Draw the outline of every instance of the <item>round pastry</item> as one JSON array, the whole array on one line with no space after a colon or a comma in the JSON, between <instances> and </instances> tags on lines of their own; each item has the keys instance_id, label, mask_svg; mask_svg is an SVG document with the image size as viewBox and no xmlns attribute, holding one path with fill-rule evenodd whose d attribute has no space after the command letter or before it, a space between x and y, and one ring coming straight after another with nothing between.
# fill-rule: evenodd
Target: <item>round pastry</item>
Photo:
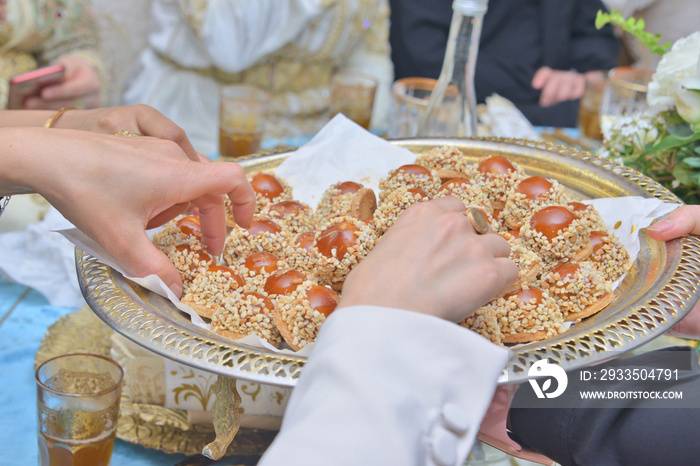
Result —
<instances>
[{"instance_id":1,"label":"round pastry","mask_svg":"<svg viewBox=\"0 0 700 466\"><path fill-rule=\"evenodd\" d=\"M224 298L235 290L245 286L245 281L237 272L230 268L225 266L211 266L204 273L196 276L193 280L187 291L182 297L181 302L187 305L195 311L200 316L211 319L214 313L222 304Z\"/></svg>"},{"instance_id":2,"label":"round pastry","mask_svg":"<svg viewBox=\"0 0 700 466\"><path fill-rule=\"evenodd\" d=\"M423 190L416 188L401 187L389 192L380 202L374 213L373 220L373 226L378 236L383 235L393 224L404 210L416 203L430 200L431 196Z\"/></svg>"},{"instance_id":3,"label":"round pastry","mask_svg":"<svg viewBox=\"0 0 700 466\"><path fill-rule=\"evenodd\" d=\"M254 291L260 291L266 281L272 274L286 265L284 260L271 253L263 251L259 251L250 255L243 260L239 262L239 270L242 277L253 287Z\"/></svg>"},{"instance_id":4,"label":"round pastry","mask_svg":"<svg viewBox=\"0 0 700 466\"><path fill-rule=\"evenodd\" d=\"M328 287L319 285L313 281L307 280L288 294L277 295L275 309L273 313L273 321L287 344L295 350L299 350L309 343L315 341L318 332L326 317L334 311L340 299L338 294Z\"/></svg>"},{"instance_id":5,"label":"round pastry","mask_svg":"<svg viewBox=\"0 0 700 466\"><path fill-rule=\"evenodd\" d=\"M495 315L502 333L502 343L507 344L526 343L540 340L559 334L563 321L563 316L554 299L547 293L538 288L529 287L506 295L488 304Z\"/></svg>"},{"instance_id":6,"label":"round pastry","mask_svg":"<svg viewBox=\"0 0 700 466\"><path fill-rule=\"evenodd\" d=\"M460 325L479 334L493 343L499 345L503 345L503 335L496 316L494 307L486 305L480 308L475 312L460 323Z\"/></svg>"},{"instance_id":7,"label":"round pastry","mask_svg":"<svg viewBox=\"0 0 700 466\"><path fill-rule=\"evenodd\" d=\"M540 281L541 288L549 293L557 302L562 312L565 321L577 321L590 316L598 312L608 305L613 299L612 282L590 264L586 262L578 263L569 262L557 266L542 277Z\"/></svg>"},{"instance_id":8,"label":"round pastry","mask_svg":"<svg viewBox=\"0 0 700 466\"><path fill-rule=\"evenodd\" d=\"M283 180L270 173L264 173L260 172L248 178L251 185L256 194L258 204L261 204L261 209L267 203L273 203L292 199L292 188Z\"/></svg>"},{"instance_id":9,"label":"round pastry","mask_svg":"<svg viewBox=\"0 0 700 466\"><path fill-rule=\"evenodd\" d=\"M573 261L578 262L585 260L590 254L592 249L589 233L584 224L571 210L563 206L549 206L538 209L520 229L520 238L524 245L536 253L542 258L545 271L549 270L561 262Z\"/></svg>"},{"instance_id":10,"label":"round pastry","mask_svg":"<svg viewBox=\"0 0 700 466\"><path fill-rule=\"evenodd\" d=\"M470 179L474 177L475 166L469 162L462 152L457 147L451 146L439 146L430 149L430 150L417 156L416 164L424 166L431 170L438 172L445 169L445 173L450 172L454 173L449 178L461 178ZM442 179L443 183L447 180Z\"/></svg>"},{"instance_id":11,"label":"round pastry","mask_svg":"<svg viewBox=\"0 0 700 466\"><path fill-rule=\"evenodd\" d=\"M260 213L271 204L287 200L292 200L292 189L287 183L271 174L261 172L247 177L256 195L256 213ZM232 205L230 199L226 195L225 202L227 219L226 220L228 227L234 227L236 224L232 214Z\"/></svg>"},{"instance_id":12,"label":"round pastry","mask_svg":"<svg viewBox=\"0 0 700 466\"><path fill-rule=\"evenodd\" d=\"M592 252L588 259L596 269L600 270L604 275L614 282L624 275L632 266L629 255L626 249L615 235L606 230L602 231L594 231L590 233L590 239L592 246Z\"/></svg>"},{"instance_id":13,"label":"round pastry","mask_svg":"<svg viewBox=\"0 0 700 466\"><path fill-rule=\"evenodd\" d=\"M178 245L186 243L192 245L201 243L201 230L200 221L197 216L187 215L189 216L181 216L171 220L164 225L161 229L154 234L153 243L156 247L167 255Z\"/></svg>"},{"instance_id":14,"label":"round pastry","mask_svg":"<svg viewBox=\"0 0 700 466\"><path fill-rule=\"evenodd\" d=\"M537 209L544 206L566 204L568 199L563 186L555 180L551 181L541 176L534 176L523 179L506 192L506 202L501 215L505 224L512 229L519 229L527 218Z\"/></svg>"},{"instance_id":15,"label":"round pastry","mask_svg":"<svg viewBox=\"0 0 700 466\"><path fill-rule=\"evenodd\" d=\"M510 248L509 258L515 263L519 270L518 277L514 285L509 288L507 292L514 292L519 290L526 286L535 282L542 269L542 261L540 257L532 251L525 247L517 237L508 232L498 233L509 242Z\"/></svg>"},{"instance_id":16,"label":"round pastry","mask_svg":"<svg viewBox=\"0 0 700 466\"><path fill-rule=\"evenodd\" d=\"M450 196L459 199L468 207L472 206L481 208L489 217L493 217L493 209L489 200L486 194L483 190L475 188L470 180L464 179L452 179L442 184L435 197L437 198ZM496 224L493 228L497 228Z\"/></svg>"},{"instance_id":17,"label":"round pastry","mask_svg":"<svg viewBox=\"0 0 700 466\"><path fill-rule=\"evenodd\" d=\"M315 225L315 216L312 208L304 203L294 200L287 200L271 204L262 210L262 215L267 217L289 233L295 234L314 229Z\"/></svg>"},{"instance_id":18,"label":"round pastry","mask_svg":"<svg viewBox=\"0 0 700 466\"><path fill-rule=\"evenodd\" d=\"M373 229L363 222L352 217L346 216L334 219L327 228L320 232L316 237L313 249L316 259L315 277L320 283L329 285L338 290L341 289L346 277L350 270L364 258L375 245L377 237Z\"/></svg>"},{"instance_id":19,"label":"round pastry","mask_svg":"<svg viewBox=\"0 0 700 466\"><path fill-rule=\"evenodd\" d=\"M379 196L380 202L391 192L400 188L417 188L422 190L432 197L436 194L442 183L439 177L431 170L423 166L415 164L407 164L389 172L389 176L379 182L380 193Z\"/></svg>"},{"instance_id":20,"label":"round pastry","mask_svg":"<svg viewBox=\"0 0 700 466\"><path fill-rule=\"evenodd\" d=\"M297 235L290 241L288 246L282 255L290 268L302 271L309 276L313 275L316 257L313 251L317 231L307 231Z\"/></svg>"},{"instance_id":21,"label":"round pastry","mask_svg":"<svg viewBox=\"0 0 700 466\"><path fill-rule=\"evenodd\" d=\"M331 219L341 216L351 215L352 206L356 194L365 188L361 184L351 181L337 182L325 190L315 212L316 218L317 226L324 227Z\"/></svg>"},{"instance_id":22,"label":"round pastry","mask_svg":"<svg viewBox=\"0 0 700 466\"><path fill-rule=\"evenodd\" d=\"M606 230L606 226L600 214L593 205L572 201L567 204L567 207L573 211L584 223L587 228L592 231L598 230L602 231Z\"/></svg>"},{"instance_id":23,"label":"round pastry","mask_svg":"<svg viewBox=\"0 0 700 466\"><path fill-rule=\"evenodd\" d=\"M508 190L514 186L525 177L521 168L517 167L506 158L501 156L494 157L485 157L479 160L476 167L476 174L474 179L476 187L484 190L494 209L503 209L505 205Z\"/></svg>"},{"instance_id":24,"label":"round pastry","mask_svg":"<svg viewBox=\"0 0 700 466\"><path fill-rule=\"evenodd\" d=\"M271 299L260 293L252 292L242 292L236 290L230 295L225 297L221 306L217 309L212 318L212 331L232 340L238 340L248 335L256 335L277 348L281 347L282 341L279 331L273 322L273 315L274 305Z\"/></svg>"},{"instance_id":25,"label":"round pastry","mask_svg":"<svg viewBox=\"0 0 700 466\"><path fill-rule=\"evenodd\" d=\"M175 266L180 274L183 284L183 292L186 292L196 276L204 273L210 266L214 264L214 258L209 254L203 250L202 246L198 243L193 244L183 243L171 250L168 256L171 261Z\"/></svg>"},{"instance_id":26,"label":"round pastry","mask_svg":"<svg viewBox=\"0 0 700 466\"><path fill-rule=\"evenodd\" d=\"M234 227L226 239L223 254L224 258L228 264L234 264L240 257L246 257L255 252L264 251L272 253L276 255L282 255L285 249L288 245L288 234L275 222L268 217L258 215L254 217L249 228Z\"/></svg>"},{"instance_id":27,"label":"round pastry","mask_svg":"<svg viewBox=\"0 0 700 466\"><path fill-rule=\"evenodd\" d=\"M306 281L306 278L304 274L296 270L291 269L289 270L279 270L271 274L266 281L264 287L265 293L269 296L286 295L296 290L297 287Z\"/></svg>"}]
</instances>

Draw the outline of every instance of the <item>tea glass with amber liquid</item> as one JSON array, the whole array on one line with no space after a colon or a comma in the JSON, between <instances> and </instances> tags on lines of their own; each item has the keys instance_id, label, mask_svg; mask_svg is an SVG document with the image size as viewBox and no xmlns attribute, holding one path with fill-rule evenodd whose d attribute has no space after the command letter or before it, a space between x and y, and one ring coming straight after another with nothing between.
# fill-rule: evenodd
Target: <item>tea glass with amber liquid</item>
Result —
<instances>
[{"instance_id":1,"label":"tea glass with amber liquid","mask_svg":"<svg viewBox=\"0 0 700 466\"><path fill-rule=\"evenodd\" d=\"M221 87L220 96L219 129L219 155L227 157L238 157L255 153L259 148L262 140L270 99L270 94L263 90L250 85L227 85Z\"/></svg>"},{"instance_id":2,"label":"tea glass with amber liquid","mask_svg":"<svg viewBox=\"0 0 700 466\"><path fill-rule=\"evenodd\" d=\"M340 113L344 114L345 116L364 128L369 129L373 110L377 84L377 80L370 76L359 72L349 71L336 72L331 78L330 89L330 116L331 118Z\"/></svg>"},{"instance_id":3,"label":"tea glass with amber liquid","mask_svg":"<svg viewBox=\"0 0 700 466\"><path fill-rule=\"evenodd\" d=\"M606 79L604 75L600 74L589 74L586 78L586 82L584 92L580 100L577 126L580 134L579 138L584 145L590 149L595 149L601 145L603 138L600 123L600 111L603 92L606 85Z\"/></svg>"},{"instance_id":4,"label":"tea glass with amber liquid","mask_svg":"<svg viewBox=\"0 0 700 466\"><path fill-rule=\"evenodd\" d=\"M109 466L117 428L123 373L122 368L115 362L102 356L87 354L70 354L51 359L42 364L36 372L39 462L40 466Z\"/></svg>"}]
</instances>

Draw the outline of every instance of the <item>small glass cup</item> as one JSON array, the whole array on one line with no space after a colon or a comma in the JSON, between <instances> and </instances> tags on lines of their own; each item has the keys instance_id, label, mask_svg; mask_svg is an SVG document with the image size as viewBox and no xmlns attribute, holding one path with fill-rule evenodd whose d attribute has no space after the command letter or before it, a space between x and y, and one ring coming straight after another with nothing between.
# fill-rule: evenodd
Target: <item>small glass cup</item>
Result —
<instances>
[{"instance_id":1,"label":"small glass cup","mask_svg":"<svg viewBox=\"0 0 700 466\"><path fill-rule=\"evenodd\" d=\"M606 78L601 74L593 74L586 78L585 90L580 100L578 118L578 128L580 136L580 140L589 148L595 148L599 147L603 139L600 124L600 112L602 96L606 83Z\"/></svg>"},{"instance_id":2,"label":"small glass cup","mask_svg":"<svg viewBox=\"0 0 700 466\"><path fill-rule=\"evenodd\" d=\"M603 93L600 106L600 124L603 131L612 124L615 119L624 116L640 116L653 110L647 103L648 86L653 74L653 70L637 67L617 67L610 70Z\"/></svg>"},{"instance_id":3,"label":"small glass cup","mask_svg":"<svg viewBox=\"0 0 700 466\"><path fill-rule=\"evenodd\" d=\"M271 96L268 92L253 86L243 84L223 85L220 90L219 137L219 152L222 157L238 157L254 153L259 149L263 134Z\"/></svg>"},{"instance_id":4,"label":"small glass cup","mask_svg":"<svg viewBox=\"0 0 700 466\"><path fill-rule=\"evenodd\" d=\"M89 354L70 354L53 358L43 363L36 371L37 391L38 438L40 465L45 466L58 464L68 466L109 466L117 428L123 374L123 370L116 362L101 356Z\"/></svg>"},{"instance_id":5,"label":"small glass cup","mask_svg":"<svg viewBox=\"0 0 700 466\"><path fill-rule=\"evenodd\" d=\"M337 114L341 113L364 128L369 129L373 110L377 84L377 80L370 76L359 72L351 71L343 71L335 73L331 78L330 87L330 119Z\"/></svg>"},{"instance_id":6,"label":"small glass cup","mask_svg":"<svg viewBox=\"0 0 700 466\"><path fill-rule=\"evenodd\" d=\"M392 86L392 100L390 106L390 113L387 134L388 138L401 138L416 137L421 117L426 108L432 92L437 82L435 79L416 77L409 77L396 80ZM436 113L436 121L431 122L431 127L435 128L441 136L457 134L460 121L458 90L456 86L449 86L446 91L446 95L442 105Z\"/></svg>"}]
</instances>

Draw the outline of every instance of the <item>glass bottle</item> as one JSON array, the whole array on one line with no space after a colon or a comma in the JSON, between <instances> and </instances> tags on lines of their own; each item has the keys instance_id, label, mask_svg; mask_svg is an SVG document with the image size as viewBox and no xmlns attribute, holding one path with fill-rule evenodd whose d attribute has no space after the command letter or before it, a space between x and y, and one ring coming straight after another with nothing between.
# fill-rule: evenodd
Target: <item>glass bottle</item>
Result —
<instances>
[{"instance_id":1,"label":"glass bottle","mask_svg":"<svg viewBox=\"0 0 700 466\"><path fill-rule=\"evenodd\" d=\"M487 10L488 0L455 0L453 4L453 13L444 60L440 75L418 127L418 136L445 136L466 137L475 136L477 127L476 98L473 82L483 17ZM442 109L450 99L458 99L458 110L453 118L459 117L459 121L444 121Z\"/></svg>"}]
</instances>

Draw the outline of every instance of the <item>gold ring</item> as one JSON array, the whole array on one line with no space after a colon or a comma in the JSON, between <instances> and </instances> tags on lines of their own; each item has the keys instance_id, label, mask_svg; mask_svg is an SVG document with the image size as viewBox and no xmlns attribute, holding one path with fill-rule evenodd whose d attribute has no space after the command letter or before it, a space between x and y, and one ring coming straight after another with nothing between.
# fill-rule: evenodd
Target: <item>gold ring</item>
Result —
<instances>
[{"instance_id":1,"label":"gold ring","mask_svg":"<svg viewBox=\"0 0 700 466\"><path fill-rule=\"evenodd\" d=\"M477 234L487 234L490 230L490 225L488 220L486 216L479 208L473 207L469 207L466 212L466 215L471 225Z\"/></svg>"},{"instance_id":2,"label":"gold ring","mask_svg":"<svg viewBox=\"0 0 700 466\"><path fill-rule=\"evenodd\" d=\"M119 136L132 137L136 137L141 136L141 135L137 133L133 133L126 130L120 130L116 132L115 135Z\"/></svg>"}]
</instances>

